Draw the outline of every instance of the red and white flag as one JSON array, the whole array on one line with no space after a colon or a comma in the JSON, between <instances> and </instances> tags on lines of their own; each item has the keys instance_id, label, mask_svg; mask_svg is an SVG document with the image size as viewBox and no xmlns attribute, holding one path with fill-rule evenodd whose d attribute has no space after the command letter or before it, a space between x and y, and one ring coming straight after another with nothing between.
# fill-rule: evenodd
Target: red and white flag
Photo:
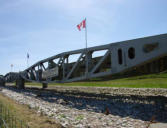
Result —
<instances>
[{"instance_id":1,"label":"red and white flag","mask_svg":"<svg viewBox=\"0 0 167 128\"><path fill-rule=\"evenodd\" d=\"M84 19L81 23L77 25L78 30L81 31L81 28L86 28L86 19Z\"/></svg>"}]
</instances>

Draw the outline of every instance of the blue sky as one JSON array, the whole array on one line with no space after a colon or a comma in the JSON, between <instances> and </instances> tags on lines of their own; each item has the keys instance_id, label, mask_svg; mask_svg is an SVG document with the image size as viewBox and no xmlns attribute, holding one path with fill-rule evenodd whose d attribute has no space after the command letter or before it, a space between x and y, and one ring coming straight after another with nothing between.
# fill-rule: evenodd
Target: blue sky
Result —
<instances>
[{"instance_id":1,"label":"blue sky","mask_svg":"<svg viewBox=\"0 0 167 128\"><path fill-rule=\"evenodd\" d=\"M13 71L23 70L27 67L26 62L26 57L27 51L30 55L29 65L33 64L41 59L49 57L62 52L73 50L85 47L84 31L78 32L76 25L80 23L85 17L87 18L88 40L88 47L106 44L119 41L131 39L158 34L167 33L167 0L0 0L0 61L1 59L0 68L0 73L5 74L11 71L10 65L14 64Z\"/></svg>"}]
</instances>

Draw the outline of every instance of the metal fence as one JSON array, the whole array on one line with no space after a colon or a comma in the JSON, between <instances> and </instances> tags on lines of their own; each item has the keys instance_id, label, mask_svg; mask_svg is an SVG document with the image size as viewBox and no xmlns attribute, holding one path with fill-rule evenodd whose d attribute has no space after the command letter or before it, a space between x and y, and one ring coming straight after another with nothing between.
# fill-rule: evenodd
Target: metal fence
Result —
<instances>
[{"instance_id":1,"label":"metal fence","mask_svg":"<svg viewBox=\"0 0 167 128\"><path fill-rule=\"evenodd\" d=\"M9 108L10 107L8 107L2 103L0 101L0 128L30 128L25 122L19 119L15 116L14 116L12 112Z\"/></svg>"}]
</instances>

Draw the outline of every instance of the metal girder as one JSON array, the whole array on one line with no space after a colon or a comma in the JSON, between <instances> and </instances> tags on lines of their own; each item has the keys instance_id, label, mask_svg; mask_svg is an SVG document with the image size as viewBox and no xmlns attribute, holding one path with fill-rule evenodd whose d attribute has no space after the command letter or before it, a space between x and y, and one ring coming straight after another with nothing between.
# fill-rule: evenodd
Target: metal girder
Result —
<instances>
[{"instance_id":1,"label":"metal girder","mask_svg":"<svg viewBox=\"0 0 167 128\"><path fill-rule=\"evenodd\" d=\"M106 58L110 53L109 49L105 54L99 61L92 70L91 73L92 74L96 71L99 66L103 63Z\"/></svg>"},{"instance_id":2,"label":"metal girder","mask_svg":"<svg viewBox=\"0 0 167 128\"><path fill-rule=\"evenodd\" d=\"M5 77L5 81L8 82L15 82L19 77L19 73L15 72L11 72L7 73L4 77Z\"/></svg>"},{"instance_id":3,"label":"metal girder","mask_svg":"<svg viewBox=\"0 0 167 128\"><path fill-rule=\"evenodd\" d=\"M83 53L82 53L75 64L73 66L71 70L68 74L66 78L67 79L68 79L76 68L79 62L83 55Z\"/></svg>"}]
</instances>

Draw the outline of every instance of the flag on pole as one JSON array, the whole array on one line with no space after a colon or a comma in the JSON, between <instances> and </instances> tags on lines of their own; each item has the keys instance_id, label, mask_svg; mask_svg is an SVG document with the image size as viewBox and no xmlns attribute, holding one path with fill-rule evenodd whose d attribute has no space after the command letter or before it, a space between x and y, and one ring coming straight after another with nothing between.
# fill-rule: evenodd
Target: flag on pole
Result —
<instances>
[{"instance_id":1,"label":"flag on pole","mask_svg":"<svg viewBox=\"0 0 167 128\"><path fill-rule=\"evenodd\" d=\"M85 28L85 36L86 48L87 50L87 31L86 18L81 22L81 23L77 25L78 30L81 31L81 28Z\"/></svg>"},{"instance_id":2,"label":"flag on pole","mask_svg":"<svg viewBox=\"0 0 167 128\"><path fill-rule=\"evenodd\" d=\"M27 69L29 66L29 57L30 57L28 52L27 55Z\"/></svg>"},{"instance_id":3,"label":"flag on pole","mask_svg":"<svg viewBox=\"0 0 167 128\"><path fill-rule=\"evenodd\" d=\"M77 25L78 30L81 31L81 28L86 28L86 19L84 19L81 23Z\"/></svg>"},{"instance_id":4,"label":"flag on pole","mask_svg":"<svg viewBox=\"0 0 167 128\"><path fill-rule=\"evenodd\" d=\"M86 64L86 77L87 77L89 65L88 62L87 51L88 53L87 46L87 31L86 18L81 22L81 23L77 25L78 30L81 31L81 28L85 28L85 42L86 46L85 44L86 48L86 61L87 59Z\"/></svg>"},{"instance_id":5,"label":"flag on pole","mask_svg":"<svg viewBox=\"0 0 167 128\"><path fill-rule=\"evenodd\" d=\"M27 52L27 59L29 59L29 54Z\"/></svg>"}]
</instances>

